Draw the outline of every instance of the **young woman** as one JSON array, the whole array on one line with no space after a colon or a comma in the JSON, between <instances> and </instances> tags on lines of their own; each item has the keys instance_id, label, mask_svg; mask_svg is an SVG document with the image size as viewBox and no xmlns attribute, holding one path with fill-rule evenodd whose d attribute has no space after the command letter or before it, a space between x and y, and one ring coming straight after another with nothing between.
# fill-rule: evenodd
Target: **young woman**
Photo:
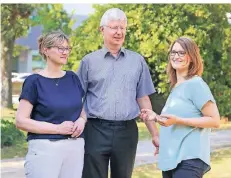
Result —
<instances>
[{"instance_id":1,"label":"young woman","mask_svg":"<svg viewBox=\"0 0 231 178\"><path fill-rule=\"evenodd\" d=\"M219 122L220 118L217 106L213 96L208 86L201 77L203 70L203 65L198 46L195 43L192 39L185 37L179 37L172 45L170 49L169 56L168 67L167 71L171 86L171 92L163 109L160 117L156 115L153 111L147 109L141 110L141 117L145 120L156 120L161 125L160 130L160 142L158 167L162 170L163 178L202 178L204 173L210 169L210 140L209 136L211 128L215 128L219 127Z\"/></svg>"},{"instance_id":2,"label":"young woman","mask_svg":"<svg viewBox=\"0 0 231 178\"><path fill-rule=\"evenodd\" d=\"M28 132L28 151L25 162L25 173L27 178L68 178L73 177L80 178L82 174L84 151L84 140L82 137L82 132L85 126L86 118L84 111L82 111L82 98L84 93L77 75L71 71L63 71L62 66L67 63L68 56L71 51L68 37L60 31L56 32L52 32L40 37L38 41L39 45L39 53L43 56L47 63L47 67L38 73L30 75L24 82L21 95L19 99L20 101L16 116L16 125L18 128Z\"/></svg>"}]
</instances>

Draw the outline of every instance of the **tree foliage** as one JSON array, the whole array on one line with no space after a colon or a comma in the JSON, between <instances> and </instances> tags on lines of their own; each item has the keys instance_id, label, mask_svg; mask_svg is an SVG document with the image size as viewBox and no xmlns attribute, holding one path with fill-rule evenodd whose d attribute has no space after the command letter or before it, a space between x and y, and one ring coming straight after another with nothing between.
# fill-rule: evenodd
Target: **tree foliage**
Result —
<instances>
[{"instance_id":1,"label":"tree foliage","mask_svg":"<svg viewBox=\"0 0 231 178\"><path fill-rule=\"evenodd\" d=\"M26 4L2 4L1 7L1 46L2 44L1 53L1 77L2 83L1 94L2 100L1 105L5 107L12 107L12 85L11 80L12 62L14 45L15 39L26 34L29 27L30 22L29 17L34 9L35 7L34 5Z\"/></svg>"},{"instance_id":2,"label":"tree foliage","mask_svg":"<svg viewBox=\"0 0 231 178\"><path fill-rule=\"evenodd\" d=\"M107 5L94 5L95 13L80 27L75 31L72 39L73 51L68 65L74 70L76 70L80 59L86 54L102 47L103 41L99 31L99 25L101 17L106 10L113 7L117 7L121 9L127 14L128 20L128 25L126 39L124 46L130 49L138 52L144 56L147 61L156 87L159 93L167 96L169 92L169 87L166 74L167 57L170 44L176 39L181 36L187 36L192 38L199 46L204 62L205 68L203 76L204 80L208 83L217 102L221 115L226 116L231 116L231 101L230 103L231 94L231 25L227 22L226 13L231 11L231 4L204 4L202 5L192 4L109 4Z\"/></svg>"},{"instance_id":3,"label":"tree foliage","mask_svg":"<svg viewBox=\"0 0 231 178\"><path fill-rule=\"evenodd\" d=\"M39 7L41 8L36 9L33 14L32 19L33 22L32 25L42 25L43 27L43 32L46 33L50 31L58 30L62 30L65 34L70 34L72 31L72 27L75 21L72 19L72 15L70 15L63 9L63 5L61 4L44 4Z\"/></svg>"},{"instance_id":4,"label":"tree foliage","mask_svg":"<svg viewBox=\"0 0 231 178\"><path fill-rule=\"evenodd\" d=\"M12 84L11 80L12 64L13 57L19 55L21 50L26 48L16 45L15 44L15 40L20 37L27 35L29 27L36 25L43 25L43 32L46 32L54 30L63 30L66 34L70 34L72 30L72 26L74 22L68 14L63 9L63 4L1 4L1 46L2 44L1 53L1 70L2 82L1 95L2 99L1 106L12 108Z\"/></svg>"}]
</instances>

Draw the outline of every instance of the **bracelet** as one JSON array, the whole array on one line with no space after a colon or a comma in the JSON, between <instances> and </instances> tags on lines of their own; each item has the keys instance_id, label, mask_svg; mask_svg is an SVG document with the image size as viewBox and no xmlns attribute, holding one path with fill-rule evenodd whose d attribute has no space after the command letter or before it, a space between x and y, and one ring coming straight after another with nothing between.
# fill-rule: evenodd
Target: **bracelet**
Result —
<instances>
[{"instance_id":1,"label":"bracelet","mask_svg":"<svg viewBox=\"0 0 231 178\"><path fill-rule=\"evenodd\" d=\"M81 116L78 118L82 118L85 122L86 124L87 120L87 119Z\"/></svg>"}]
</instances>

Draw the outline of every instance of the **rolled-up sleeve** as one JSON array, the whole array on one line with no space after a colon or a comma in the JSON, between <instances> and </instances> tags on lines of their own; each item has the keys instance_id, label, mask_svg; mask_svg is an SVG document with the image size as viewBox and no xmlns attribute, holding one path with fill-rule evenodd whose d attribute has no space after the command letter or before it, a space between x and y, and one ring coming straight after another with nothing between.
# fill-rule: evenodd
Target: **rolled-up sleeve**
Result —
<instances>
[{"instance_id":1,"label":"rolled-up sleeve","mask_svg":"<svg viewBox=\"0 0 231 178\"><path fill-rule=\"evenodd\" d=\"M154 86L154 85L151 78L150 72L148 66L143 57L142 57L141 61L142 69L141 73L137 87L137 98L140 98L147 95L150 95L156 92Z\"/></svg>"}]
</instances>

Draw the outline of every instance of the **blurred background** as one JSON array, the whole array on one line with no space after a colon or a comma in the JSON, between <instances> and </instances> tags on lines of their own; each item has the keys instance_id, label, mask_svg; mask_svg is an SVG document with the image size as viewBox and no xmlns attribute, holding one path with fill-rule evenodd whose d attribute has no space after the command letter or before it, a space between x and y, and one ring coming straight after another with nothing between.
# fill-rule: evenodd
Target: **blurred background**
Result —
<instances>
[{"instance_id":1,"label":"blurred background","mask_svg":"<svg viewBox=\"0 0 231 178\"><path fill-rule=\"evenodd\" d=\"M13 158L17 157L24 158L26 151L25 133L17 130L14 125L15 113L18 104L18 100L24 80L30 75L44 68L47 65L38 52L37 38L42 34L54 30L61 30L69 36L71 40L72 51L67 64L63 69L76 71L83 56L102 47L103 43L102 37L99 31L99 25L101 17L106 10L113 7L121 8L127 15L128 21L127 33L124 47L135 51L143 55L147 62L152 76L153 82L158 92L150 97L154 108L159 114L169 93L169 86L166 73L167 58L170 45L174 40L181 36L187 36L192 38L198 45L204 61L204 71L203 78L209 85L218 105L223 124L220 130L226 130L225 136L217 135L225 139L228 144L222 146L222 143L217 144L229 149L222 152L223 156L229 158L218 164L217 170L228 165L227 162L231 161L231 137L225 137L231 134L231 63L231 4L1 4L1 79L2 83L1 88L1 126L2 134L1 136L2 158ZM135 171L134 177L145 177L146 171L151 171L146 177L157 174L157 178L160 174L152 164L151 167L138 167ZM143 123L139 123L140 141L151 139ZM231 168L226 171L230 174L221 175L221 172L209 174L210 177L219 178L231 177ZM214 153L215 157L220 155L218 153Z\"/></svg>"}]
</instances>

